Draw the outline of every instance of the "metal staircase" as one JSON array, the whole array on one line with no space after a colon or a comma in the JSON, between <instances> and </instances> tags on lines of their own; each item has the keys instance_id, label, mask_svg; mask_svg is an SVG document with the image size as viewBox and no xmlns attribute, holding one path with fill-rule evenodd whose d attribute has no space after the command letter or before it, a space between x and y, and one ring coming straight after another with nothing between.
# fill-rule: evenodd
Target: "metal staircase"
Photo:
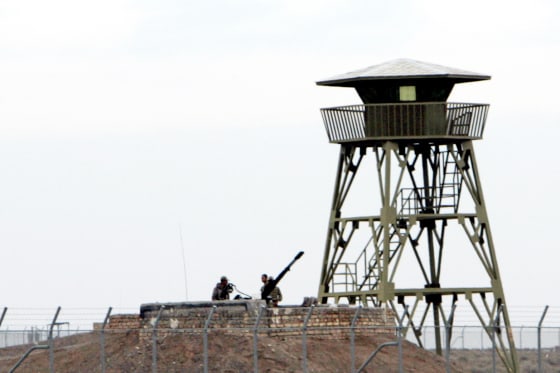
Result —
<instances>
[{"instance_id":1,"label":"metal staircase","mask_svg":"<svg viewBox=\"0 0 560 373\"><path fill-rule=\"evenodd\" d=\"M399 221L402 225L407 217L422 213L426 206L428 205L427 200L432 199L431 205L434 206L434 213L443 213L452 209L453 213L457 213L462 184L462 177L454 158L448 151L439 153L438 159L439 163L438 172L438 182L434 191L429 190L427 194L425 189L421 187L411 188L402 188L400 191L400 209L398 213Z\"/></svg>"}]
</instances>

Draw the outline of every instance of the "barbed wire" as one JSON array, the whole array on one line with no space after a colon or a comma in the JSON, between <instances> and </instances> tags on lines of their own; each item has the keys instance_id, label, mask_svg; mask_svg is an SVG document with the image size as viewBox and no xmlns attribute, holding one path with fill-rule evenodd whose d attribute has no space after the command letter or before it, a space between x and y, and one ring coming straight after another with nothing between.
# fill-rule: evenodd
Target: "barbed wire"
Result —
<instances>
[{"instance_id":1,"label":"barbed wire","mask_svg":"<svg viewBox=\"0 0 560 373\"><path fill-rule=\"evenodd\" d=\"M511 327L525 327L538 326L542 319L542 327L560 327L560 306L508 306ZM7 308L0 326L0 330L10 330L36 328L50 325L57 308L37 308ZM103 322L110 308L100 308L61 308L58 321L64 324L68 329L81 330L93 329L94 324ZM456 309L454 319L454 326L480 326L480 322L469 306L465 305ZM112 316L120 314L139 315L139 308L121 307L123 308L114 308L110 311ZM253 321L246 318L240 319L236 322L245 323L249 326ZM232 318L237 317L232 314Z\"/></svg>"}]
</instances>

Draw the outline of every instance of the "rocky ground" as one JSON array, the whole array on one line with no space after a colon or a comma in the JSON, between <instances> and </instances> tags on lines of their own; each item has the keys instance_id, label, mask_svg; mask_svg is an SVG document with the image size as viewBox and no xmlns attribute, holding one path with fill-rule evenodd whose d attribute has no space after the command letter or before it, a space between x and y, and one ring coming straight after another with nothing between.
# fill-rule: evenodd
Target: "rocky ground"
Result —
<instances>
[{"instance_id":1,"label":"rocky ground","mask_svg":"<svg viewBox=\"0 0 560 373\"><path fill-rule=\"evenodd\" d=\"M213 331L208 338L208 371L224 373L254 372L253 335L242 336ZM141 339L137 331L106 335L106 372L153 372L152 342L150 338ZM204 371L203 335L172 334L158 338L157 365L159 372L175 372L196 373ZM55 339L54 352L54 364L56 372L101 372L100 351L100 335L95 332ZM301 337L274 337L258 335L258 372L274 373L304 372L303 346ZM308 372L351 372L351 358L350 343L348 339L332 339L309 336L307 340L307 354L306 367ZM403 367L405 372L446 372L445 360L431 352L423 350L408 342L403 342ZM451 357L451 373L466 372L473 373L492 372L492 354L490 350L453 350ZM389 346L380 350L363 372L398 372L398 349L394 346ZM395 342L388 337L363 337L356 337L356 367L362 365L376 348L385 343ZM16 372L49 372L49 350L35 350ZM0 373L8 372L31 346L27 345L0 349ZM560 372L560 352L555 349L543 351L542 356L543 372ZM533 350L521 350L519 354L522 372L538 372L537 352ZM505 372L498 360L496 372Z\"/></svg>"},{"instance_id":2,"label":"rocky ground","mask_svg":"<svg viewBox=\"0 0 560 373\"><path fill-rule=\"evenodd\" d=\"M253 346L253 336L238 336L213 332L208 339L208 356L209 372L233 373L254 371ZM141 340L137 332L106 335L106 372L152 372L152 340ZM204 372L203 335L183 335L175 334L160 338L158 342L157 362L158 372ZM100 351L100 335L94 333L55 339L54 365L57 372L101 372ZM258 336L258 356L259 372L275 373L296 372L304 371L303 347L301 337L278 337ZM307 341L307 372L350 372L351 361L350 344L348 340L317 338L310 337ZM422 350L409 343L403 343L403 364L405 372L445 372L445 364L442 358L430 352ZM391 346L382 349L363 372L398 372L398 347ZM380 344L394 341L384 337L357 337L356 342L356 366L360 366ZM49 372L49 350L35 350L16 372ZM0 350L0 372L8 372L30 346L17 346ZM452 372L463 372L458 366L454 366Z\"/></svg>"}]
</instances>

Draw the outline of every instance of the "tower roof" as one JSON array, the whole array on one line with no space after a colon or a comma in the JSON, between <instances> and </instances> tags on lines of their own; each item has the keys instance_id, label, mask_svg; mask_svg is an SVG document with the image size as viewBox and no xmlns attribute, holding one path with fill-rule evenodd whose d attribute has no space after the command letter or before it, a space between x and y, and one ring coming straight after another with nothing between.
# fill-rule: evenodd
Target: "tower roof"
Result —
<instances>
[{"instance_id":1,"label":"tower roof","mask_svg":"<svg viewBox=\"0 0 560 373\"><path fill-rule=\"evenodd\" d=\"M448 79L456 83L477 81L490 79L490 76L473 72L410 59L396 59L336 76L323 80L317 82L318 85L331 86L342 86L351 87L355 86L357 82L370 81L390 80L427 79L433 78Z\"/></svg>"}]
</instances>

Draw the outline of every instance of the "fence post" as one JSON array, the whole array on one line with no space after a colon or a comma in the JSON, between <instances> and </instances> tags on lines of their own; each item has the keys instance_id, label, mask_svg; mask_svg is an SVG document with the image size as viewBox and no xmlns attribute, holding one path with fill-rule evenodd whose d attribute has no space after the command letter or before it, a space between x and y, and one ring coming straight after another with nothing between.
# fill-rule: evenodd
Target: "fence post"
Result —
<instances>
[{"instance_id":1,"label":"fence post","mask_svg":"<svg viewBox=\"0 0 560 373\"><path fill-rule=\"evenodd\" d=\"M454 313L454 312L456 308L456 304L453 304L449 317L446 321L444 318L445 325L446 339L446 373L451 373L450 360L451 338L451 329L453 321Z\"/></svg>"},{"instance_id":2,"label":"fence post","mask_svg":"<svg viewBox=\"0 0 560 373\"><path fill-rule=\"evenodd\" d=\"M56 321L58 317L61 307L59 306L55 314L52 322L50 325L48 337L49 355L49 372L54 373L54 352L53 331L55 324L56 326Z\"/></svg>"},{"instance_id":3,"label":"fence post","mask_svg":"<svg viewBox=\"0 0 560 373\"><path fill-rule=\"evenodd\" d=\"M501 313L503 309L503 304L498 307L498 308L495 319L493 320L491 325L492 331L491 337L492 341L492 373L496 373L496 332L499 327L499 318Z\"/></svg>"},{"instance_id":4,"label":"fence post","mask_svg":"<svg viewBox=\"0 0 560 373\"><path fill-rule=\"evenodd\" d=\"M100 333L100 349L101 369L101 373L105 373L106 369L105 348L105 328L110 316L112 309L110 306L103 322Z\"/></svg>"},{"instance_id":5,"label":"fence post","mask_svg":"<svg viewBox=\"0 0 560 373\"><path fill-rule=\"evenodd\" d=\"M359 315L362 305L360 304L357 309L351 323L351 331L350 329L351 335L350 334L351 340L351 372L354 373L356 372L355 367L356 369L355 362L356 359L355 354L355 325Z\"/></svg>"},{"instance_id":6,"label":"fence post","mask_svg":"<svg viewBox=\"0 0 560 373\"><path fill-rule=\"evenodd\" d=\"M461 335L462 343L462 348L464 351L465 347L465 339L464 334L465 336L465 330L466 326L463 326Z\"/></svg>"},{"instance_id":7,"label":"fence post","mask_svg":"<svg viewBox=\"0 0 560 373\"><path fill-rule=\"evenodd\" d=\"M203 334L203 349L204 369L204 373L208 373L208 330L212 316L216 309L216 308L215 304L210 311L208 316L205 322Z\"/></svg>"},{"instance_id":8,"label":"fence post","mask_svg":"<svg viewBox=\"0 0 560 373\"><path fill-rule=\"evenodd\" d=\"M7 312L7 309L9 308L5 307L4 308L2 314L0 317L0 327L4 319Z\"/></svg>"},{"instance_id":9,"label":"fence post","mask_svg":"<svg viewBox=\"0 0 560 373\"><path fill-rule=\"evenodd\" d=\"M165 307L163 304L160 308L156 317L152 331L152 371L153 373L157 373L157 332L161 315Z\"/></svg>"},{"instance_id":10,"label":"fence post","mask_svg":"<svg viewBox=\"0 0 560 373\"><path fill-rule=\"evenodd\" d=\"M374 352L370 354L370 355L362 365L358 368L357 373L362 373L365 368L382 349L386 347L398 345L400 340L400 336L397 342L386 342L379 345ZM403 373L402 367L401 362L402 364L402 359L400 359L399 364L399 373Z\"/></svg>"},{"instance_id":11,"label":"fence post","mask_svg":"<svg viewBox=\"0 0 560 373\"><path fill-rule=\"evenodd\" d=\"M539 322L538 327L538 373L542 373L542 367L541 348L541 327L549 306L547 304L546 306Z\"/></svg>"},{"instance_id":12,"label":"fence post","mask_svg":"<svg viewBox=\"0 0 560 373\"><path fill-rule=\"evenodd\" d=\"M406 316L408 315L410 319L410 316L408 310L408 305L404 305L404 310L402 315L398 320L398 331L397 335L398 355L398 365L399 373L403 373L404 372L403 363L403 349L402 342L403 334L402 336L403 328L403 322Z\"/></svg>"},{"instance_id":13,"label":"fence post","mask_svg":"<svg viewBox=\"0 0 560 373\"><path fill-rule=\"evenodd\" d=\"M254 369L254 373L258 373L258 331L260 320L264 311L266 307L265 306L261 306L258 313L254 328L253 341L253 349Z\"/></svg>"},{"instance_id":14,"label":"fence post","mask_svg":"<svg viewBox=\"0 0 560 373\"><path fill-rule=\"evenodd\" d=\"M0 327L3 322L5 316L7 312L7 307L4 307L2 314L0 318ZM6 343L7 341L6 337L7 335L7 329L6 332L4 334L4 346L2 347L7 347Z\"/></svg>"},{"instance_id":15,"label":"fence post","mask_svg":"<svg viewBox=\"0 0 560 373\"><path fill-rule=\"evenodd\" d=\"M304 318L304 323L302 327L302 339L303 361L303 372L306 373L308 372L307 367L307 325L313 311L314 307L314 305L312 305L309 309L305 319Z\"/></svg>"}]
</instances>

